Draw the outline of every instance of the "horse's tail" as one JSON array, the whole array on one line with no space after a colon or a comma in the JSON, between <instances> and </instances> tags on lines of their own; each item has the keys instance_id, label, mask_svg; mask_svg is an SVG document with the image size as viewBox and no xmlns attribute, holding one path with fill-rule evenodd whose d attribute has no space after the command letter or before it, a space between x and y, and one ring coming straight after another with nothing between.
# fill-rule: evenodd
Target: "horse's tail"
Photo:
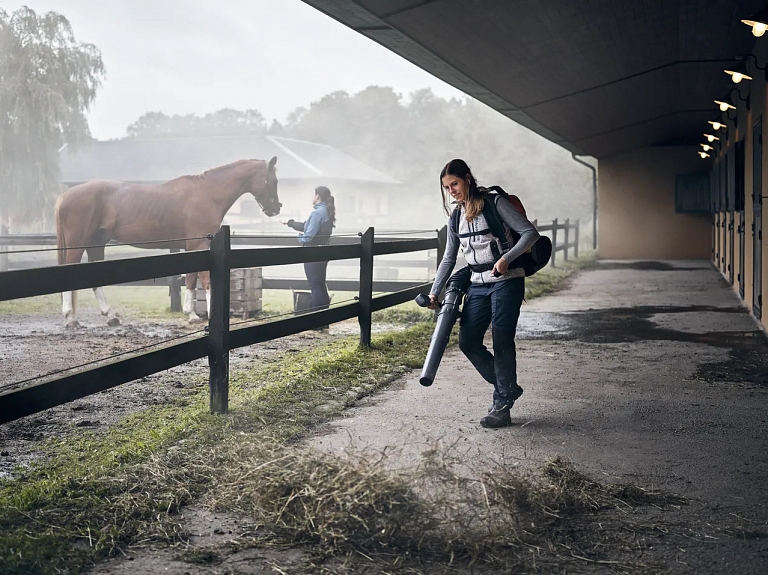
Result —
<instances>
[{"instance_id":1,"label":"horse's tail","mask_svg":"<svg viewBox=\"0 0 768 575\"><path fill-rule=\"evenodd\" d=\"M61 219L60 208L65 194L61 194L56 201L54 211L54 215L56 226L57 256L58 265L66 263L66 238Z\"/></svg>"}]
</instances>

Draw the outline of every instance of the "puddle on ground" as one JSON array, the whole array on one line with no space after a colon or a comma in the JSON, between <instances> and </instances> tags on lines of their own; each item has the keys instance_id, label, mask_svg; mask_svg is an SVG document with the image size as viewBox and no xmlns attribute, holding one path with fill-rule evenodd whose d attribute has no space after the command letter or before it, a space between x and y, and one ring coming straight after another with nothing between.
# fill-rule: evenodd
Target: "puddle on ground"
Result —
<instances>
[{"instance_id":1,"label":"puddle on ground","mask_svg":"<svg viewBox=\"0 0 768 575\"><path fill-rule=\"evenodd\" d=\"M708 306L664 307L641 306L632 308L617 308L565 313L550 313L522 312L518 325L517 340L548 340L581 341L591 343L620 343L642 341L674 341L703 344L729 349L729 359L724 362L700 365L695 377L707 381L729 381L768 385L768 340L743 307L724 308Z\"/></svg>"},{"instance_id":2,"label":"puddle on ground","mask_svg":"<svg viewBox=\"0 0 768 575\"><path fill-rule=\"evenodd\" d=\"M684 271L707 270L712 270L711 266L675 264L659 261L631 261L627 262L621 261L609 261L607 262L599 262L594 269L603 270L628 270L651 271Z\"/></svg>"}]
</instances>

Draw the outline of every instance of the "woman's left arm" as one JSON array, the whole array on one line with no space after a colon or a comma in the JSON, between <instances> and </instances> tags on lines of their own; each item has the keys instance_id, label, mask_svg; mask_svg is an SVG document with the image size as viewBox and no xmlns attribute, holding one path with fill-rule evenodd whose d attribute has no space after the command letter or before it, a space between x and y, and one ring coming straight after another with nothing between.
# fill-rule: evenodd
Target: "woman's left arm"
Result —
<instances>
[{"instance_id":1,"label":"woman's left arm","mask_svg":"<svg viewBox=\"0 0 768 575\"><path fill-rule=\"evenodd\" d=\"M539 238L540 234L529 220L515 209L510 202L500 197L496 203L497 211L502 220L514 231L521 236L519 240L503 257L507 263L510 263L523 254L528 251Z\"/></svg>"}]
</instances>

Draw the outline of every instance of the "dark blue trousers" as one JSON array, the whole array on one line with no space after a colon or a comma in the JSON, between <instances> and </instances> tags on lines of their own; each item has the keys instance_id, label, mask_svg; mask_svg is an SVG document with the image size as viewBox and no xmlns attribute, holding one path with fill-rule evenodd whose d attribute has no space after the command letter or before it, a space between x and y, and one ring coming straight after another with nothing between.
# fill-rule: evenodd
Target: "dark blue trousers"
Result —
<instances>
[{"instance_id":1,"label":"dark blue trousers","mask_svg":"<svg viewBox=\"0 0 768 575\"><path fill-rule=\"evenodd\" d=\"M466 296L461 314L459 338L459 347L484 379L494 386L494 402L510 403L519 395L520 389L517 382L515 337L517 324L524 295L525 285L524 278L516 278L487 284L472 284ZM489 324L492 324L493 355L482 342Z\"/></svg>"},{"instance_id":2,"label":"dark blue trousers","mask_svg":"<svg viewBox=\"0 0 768 575\"><path fill-rule=\"evenodd\" d=\"M304 263L305 272L311 292L310 299L312 310L327 309L329 306L330 300L326 284L326 276L328 261L324 262L314 262Z\"/></svg>"}]
</instances>

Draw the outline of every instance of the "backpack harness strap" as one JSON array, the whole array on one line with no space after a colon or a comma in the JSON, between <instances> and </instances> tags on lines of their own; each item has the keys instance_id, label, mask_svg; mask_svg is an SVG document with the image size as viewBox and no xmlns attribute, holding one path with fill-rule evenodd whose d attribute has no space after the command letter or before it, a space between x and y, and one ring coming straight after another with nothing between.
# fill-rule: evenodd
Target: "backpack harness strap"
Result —
<instances>
[{"instance_id":1,"label":"backpack harness strap","mask_svg":"<svg viewBox=\"0 0 768 575\"><path fill-rule=\"evenodd\" d=\"M486 229L462 234L458 233L459 227L460 209L454 209L451 215L451 229L456 233L457 237L462 238L484 235L490 232L498 241L498 245L491 243L490 247L494 258L494 262L486 264L468 264L470 268L473 272L481 273L493 269L496 261L506 252L511 248L510 244L505 232L504 224L499 215L497 210L496 203L500 197L507 197L506 191L497 186L488 187L489 192L488 197L491 201L484 201L483 215L490 228ZM513 230L513 234L516 242L519 238Z\"/></svg>"}]
</instances>

